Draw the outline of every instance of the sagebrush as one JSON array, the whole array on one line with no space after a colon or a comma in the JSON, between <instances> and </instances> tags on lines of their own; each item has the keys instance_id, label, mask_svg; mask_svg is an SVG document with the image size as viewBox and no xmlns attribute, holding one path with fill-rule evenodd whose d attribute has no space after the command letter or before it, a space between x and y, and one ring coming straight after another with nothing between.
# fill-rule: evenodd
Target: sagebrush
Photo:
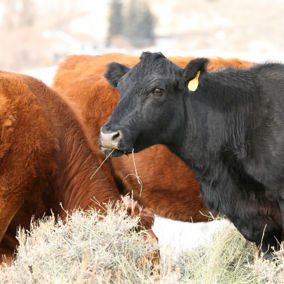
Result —
<instances>
[{"instance_id":1,"label":"sagebrush","mask_svg":"<svg viewBox=\"0 0 284 284\"><path fill-rule=\"evenodd\" d=\"M10 267L3 267L0 271L0 283L164 283L260 283L284 283L284 275L283 248L276 255L275 260L268 262L256 256L257 251L255 245L245 240L239 232L231 225L222 226L205 244L193 249L185 251L179 255L168 254L161 256L161 264L158 268L148 265L141 267L140 258L158 249L145 241L146 230L138 233L134 230L138 223L138 217L130 218L118 205L115 209L108 207L106 214L101 214L91 210L84 212L79 210L68 216L67 221L57 220L54 215L32 223L30 232L20 229L17 237L20 243L16 259Z\"/></svg>"}]
</instances>

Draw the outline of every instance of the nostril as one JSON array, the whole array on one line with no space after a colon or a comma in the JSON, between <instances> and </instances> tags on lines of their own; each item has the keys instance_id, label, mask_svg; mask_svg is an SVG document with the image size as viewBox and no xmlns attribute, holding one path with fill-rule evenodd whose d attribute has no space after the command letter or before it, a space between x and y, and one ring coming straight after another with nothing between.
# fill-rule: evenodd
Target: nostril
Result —
<instances>
[{"instance_id":1,"label":"nostril","mask_svg":"<svg viewBox=\"0 0 284 284\"><path fill-rule=\"evenodd\" d=\"M117 133L113 135L112 140L114 141L118 139L119 137L120 139L120 132L118 131Z\"/></svg>"}]
</instances>

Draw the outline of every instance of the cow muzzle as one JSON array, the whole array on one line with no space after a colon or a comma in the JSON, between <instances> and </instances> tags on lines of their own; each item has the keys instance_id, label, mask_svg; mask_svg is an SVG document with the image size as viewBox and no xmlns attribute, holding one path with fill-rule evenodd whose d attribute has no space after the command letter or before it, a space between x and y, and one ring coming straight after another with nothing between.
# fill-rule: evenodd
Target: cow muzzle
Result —
<instances>
[{"instance_id":1,"label":"cow muzzle","mask_svg":"<svg viewBox=\"0 0 284 284\"><path fill-rule=\"evenodd\" d=\"M101 129L100 136L100 143L103 151L107 150L111 150L114 149L119 150L119 143L121 139L122 136L121 131L117 131L109 133L104 133Z\"/></svg>"}]
</instances>

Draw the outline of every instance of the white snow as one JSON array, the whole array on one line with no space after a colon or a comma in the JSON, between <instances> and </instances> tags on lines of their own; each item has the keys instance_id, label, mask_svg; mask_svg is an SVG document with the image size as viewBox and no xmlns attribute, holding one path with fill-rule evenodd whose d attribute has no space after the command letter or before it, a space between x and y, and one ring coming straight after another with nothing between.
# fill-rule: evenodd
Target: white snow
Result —
<instances>
[{"instance_id":1,"label":"white snow","mask_svg":"<svg viewBox=\"0 0 284 284\"><path fill-rule=\"evenodd\" d=\"M37 68L29 70L23 71L20 73L25 74L34 77L41 80L46 84L49 86L51 86L53 79L57 69L57 66L50 66L52 67L41 68Z\"/></svg>"},{"instance_id":2,"label":"white snow","mask_svg":"<svg viewBox=\"0 0 284 284\"><path fill-rule=\"evenodd\" d=\"M154 233L155 233L159 240L159 243L161 247L161 255L163 255L169 248L171 252L180 253L185 250L197 247L200 244L204 244L217 229L224 225L229 224L229 221L225 220L216 220L211 222L203 223L196 223L176 221L156 216L155 215L155 222L153 228Z\"/></svg>"}]
</instances>

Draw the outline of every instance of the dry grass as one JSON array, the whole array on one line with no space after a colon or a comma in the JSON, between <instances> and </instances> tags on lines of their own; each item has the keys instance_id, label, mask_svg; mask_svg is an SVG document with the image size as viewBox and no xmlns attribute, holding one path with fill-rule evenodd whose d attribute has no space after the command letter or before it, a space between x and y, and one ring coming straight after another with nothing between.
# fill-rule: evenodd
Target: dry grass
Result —
<instances>
[{"instance_id":1,"label":"dry grass","mask_svg":"<svg viewBox=\"0 0 284 284\"><path fill-rule=\"evenodd\" d=\"M238 232L232 224L222 226L206 244L197 249L188 251L181 255L176 265L181 270L180 283L202 283L206 284L221 283L254 283L284 283L284 273L283 248L277 255L277 259L271 262L263 260L263 258L257 257L258 253L255 245L245 240L242 235Z\"/></svg>"},{"instance_id":2,"label":"dry grass","mask_svg":"<svg viewBox=\"0 0 284 284\"><path fill-rule=\"evenodd\" d=\"M261 283L284 283L284 262L282 257L284 249L277 255L278 259L273 262L267 262L255 257L256 249L254 245L246 241L232 225L225 226L215 233L207 243L197 249L188 250L180 255L167 255L162 257L160 270L161 274L157 276L149 267L139 268L139 259L155 249L143 240L144 232L137 233L133 229L137 224L138 220L129 218L119 205L115 210L109 208L106 216L102 216L92 210L88 212L77 211L69 217L65 225L62 221L55 223L55 217L46 218L40 222L34 223L30 232L19 231L18 236L20 243L17 259L12 266L0 269L0 283L160 283L164 284L171 283Z\"/></svg>"},{"instance_id":3,"label":"dry grass","mask_svg":"<svg viewBox=\"0 0 284 284\"><path fill-rule=\"evenodd\" d=\"M19 231L18 237L20 244L17 258L13 265L0 271L0 283L120 283L146 283L151 277L151 271L150 267L139 268L139 259L155 249L143 240L143 236L148 232L141 232L137 233L133 229L137 224L138 218L131 219L118 205L115 210L109 208L106 216L102 216L91 209L89 212L78 211L71 215L65 225L62 221L55 223L55 217L49 217L39 222L33 224L30 232L28 233L23 230Z\"/></svg>"}]
</instances>

